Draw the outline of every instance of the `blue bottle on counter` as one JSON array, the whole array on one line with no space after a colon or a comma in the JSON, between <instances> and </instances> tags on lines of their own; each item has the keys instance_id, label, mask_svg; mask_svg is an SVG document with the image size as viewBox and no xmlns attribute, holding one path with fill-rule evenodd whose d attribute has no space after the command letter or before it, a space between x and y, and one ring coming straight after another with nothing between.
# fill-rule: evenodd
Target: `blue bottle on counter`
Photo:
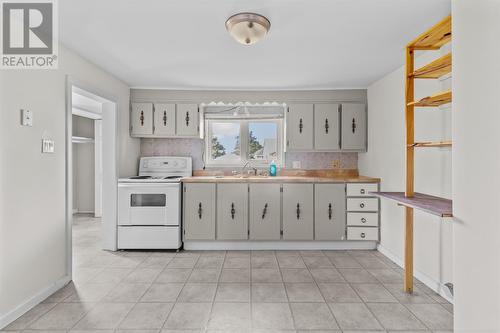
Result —
<instances>
[{"instance_id":1,"label":"blue bottle on counter","mask_svg":"<svg viewBox=\"0 0 500 333\"><path fill-rule=\"evenodd\" d=\"M275 161L273 159L269 166L269 176L276 176L277 174L277 166Z\"/></svg>"}]
</instances>

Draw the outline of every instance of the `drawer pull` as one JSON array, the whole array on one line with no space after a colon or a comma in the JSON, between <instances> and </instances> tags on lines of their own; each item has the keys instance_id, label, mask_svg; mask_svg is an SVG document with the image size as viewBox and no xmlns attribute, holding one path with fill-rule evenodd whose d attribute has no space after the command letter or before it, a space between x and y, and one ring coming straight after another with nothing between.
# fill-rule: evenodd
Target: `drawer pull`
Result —
<instances>
[{"instance_id":1,"label":"drawer pull","mask_svg":"<svg viewBox=\"0 0 500 333\"><path fill-rule=\"evenodd\" d=\"M360 192L360 194L365 194L365 189L361 189Z\"/></svg>"},{"instance_id":2,"label":"drawer pull","mask_svg":"<svg viewBox=\"0 0 500 333\"><path fill-rule=\"evenodd\" d=\"M362 217L361 220L362 223L366 223L366 221L367 223L366 218Z\"/></svg>"},{"instance_id":3,"label":"drawer pull","mask_svg":"<svg viewBox=\"0 0 500 333\"><path fill-rule=\"evenodd\" d=\"M332 205L333 204L329 203L328 210L328 215L330 221L332 218Z\"/></svg>"},{"instance_id":4,"label":"drawer pull","mask_svg":"<svg viewBox=\"0 0 500 333\"><path fill-rule=\"evenodd\" d=\"M364 232L363 231L360 235L360 237L364 239L366 236Z\"/></svg>"},{"instance_id":5,"label":"drawer pull","mask_svg":"<svg viewBox=\"0 0 500 333\"><path fill-rule=\"evenodd\" d=\"M268 204L266 203L263 210L262 215L262 219L264 219L267 212L267 210Z\"/></svg>"},{"instance_id":6,"label":"drawer pull","mask_svg":"<svg viewBox=\"0 0 500 333\"><path fill-rule=\"evenodd\" d=\"M202 203L200 202L198 206L198 214L200 220L202 217Z\"/></svg>"},{"instance_id":7,"label":"drawer pull","mask_svg":"<svg viewBox=\"0 0 500 333\"><path fill-rule=\"evenodd\" d=\"M234 221L235 214L235 210L234 203L231 204L231 209L230 214L231 212L231 217Z\"/></svg>"},{"instance_id":8,"label":"drawer pull","mask_svg":"<svg viewBox=\"0 0 500 333\"><path fill-rule=\"evenodd\" d=\"M364 208L365 206L365 204L364 203L360 203L359 207L360 205L360 208Z\"/></svg>"},{"instance_id":9,"label":"drawer pull","mask_svg":"<svg viewBox=\"0 0 500 333\"><path fill-rule=\"evenodd\" d=\"M300 209L300 205L298 202L296 208L296 213L297 219L300 219L300 213L301 213Z\"/></svg>"}]
</instances>

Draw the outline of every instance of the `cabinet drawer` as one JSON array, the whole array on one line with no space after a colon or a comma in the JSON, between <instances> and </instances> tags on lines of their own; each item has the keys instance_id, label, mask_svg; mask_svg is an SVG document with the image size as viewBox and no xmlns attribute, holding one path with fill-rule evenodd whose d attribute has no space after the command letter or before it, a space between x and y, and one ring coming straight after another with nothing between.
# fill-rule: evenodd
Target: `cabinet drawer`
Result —
<instances>
[{"instance_id":1,"label":"cabinet drawer","mask_svg":"<svg viewBox=\"0 0 500 333\"><path fill-rule=\"evenodd\" d=\"M348 227L347 230L347 239L350 240L363 240L378 241L378 228L370 227Z\"/></svg>"},{"instance_id":2,"label":"cabinet drawer","mask_svg":"<svg viewBox=\"0 0 500 333\"><path fill-rule=\"evenodd\" d=\"M378 198L348 198L347 201L347 210L350 211L378 211Z\"/></svg>"},{"instance_id":3,"label":"cabinet drawer","mask_svg":"<svg viewBox=\"0 0 500 333\"><path fill-rule=\"evenodd\" d=\"M178 249L181 245L181 234L179 226L169 227L171 226L118 226L118 243L117 245L118 249Z\"/></svg>"},{"instance_id":4,"label":"cabinet drawer","mask_svg":"<svg viewBox=\"0 0 500 333\"><path fill-rule=\"evenodd\" d=\"M358 213L351 212L347 213L347 224L350 226L373 226L377 227L378 225L379 217L378 213Z\"/></svg>"},{"instance_id":5,"label":"cabinet drawer","mask_svg":"<svg viewBox=\"0 0 500 333\"><path fill-rule=\"evenodd\" d=\"M361 184L355 183L349 183L351 184L347 184L347 196L371 196L368 192L373 192L378 190L378 184L376 183L365 183Z\"/></svg>"}]
</instances>

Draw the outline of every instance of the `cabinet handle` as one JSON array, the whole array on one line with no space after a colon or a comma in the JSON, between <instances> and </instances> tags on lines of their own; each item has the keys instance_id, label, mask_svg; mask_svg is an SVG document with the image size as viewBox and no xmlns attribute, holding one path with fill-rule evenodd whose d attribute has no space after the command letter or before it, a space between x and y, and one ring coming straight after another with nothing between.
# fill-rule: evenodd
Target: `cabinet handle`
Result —
<instances>
[{"instance_id":1,"label":"cabinet handle","mask_svg":"<svg viewBox=\"0 0 500 333\"><path fill-rule=\"evenodd\" d=\"M360 205L360 208L364 208L365 206L365 204L364 203L360 203L359 207Z\"/></svg>"},{"instance_id":2,"label":"cabinet handle","mask_svg":"<svg viewBox=\"0 0 500 333\"><path fill-rule=\"evenodd\" d=\"M167 116L166 111L164 111L163 116L163 123L165 127L167 124Z\"/></svg>"},{"instance_id":3,"label":"cabinet handle","mask_svg":"<svg viewBox=\"0 0 500 333\"><path fill-rule=\"evenodd\" d=\"M329 125L327 117L325 120L325 131L327 135L329 132Z\"/></svg>"},{"instance_id":4,"label":"cabinet handle","mask_svg":"<svg viewBox=\"0 0 500 333\"><path fill-rule=\"evenodd\" d=\"M145 119L144 115L144 111L141 110L140 117L140 122L141 126L144 126L144 119Z\"/></svg>"},{"instance_id":5,"label":"cabinet handle","mask_svg":"<svg viewBox=\"0 0 500 333\"><path fill-rule=\"evenodd\" d=\"M366 235L365 234L363 231L360 235L360 237L364 239Z\"/></svg>"},{"instance_id":6,"label":"cabinet handle","mask_svg":"<svg viewBox=\"0 0 500 333\"><path fill-rule=\"evenodd\" d=\"M365 194L365 189L361 189L360 192L360 194Z\"/></svg>"},{"instance_id":7,"label":"cabinet handle","mask_svg":"<svg viewBox=\"0 0 500 333\"><path fill-rule=\"evenodd\" d=\"M356 129L356 121L354 117L352 120L352 133L355 133Z\"/></svg>"},{"instance_id":8,"label":"cabinet handle","mask_svg":"<svg viewBox=\"0 0 500 333\"><path fill-rule=\"evenodd\" d=\"M267 209L268 205L266 202L262 213L262 219L264 219L267 212Z\"/></svg>"},{"instance_id":9,"label":"cabinet handle","mask_svg":"<svg viewBox=\"0 0 500 333\"><path fill-rule=\"evenodd\" d=\"M302 133L303 129L303 120L304 119L300 118L299 123L299 133Z\"/></svg>"},{"instance_id":10,"label":"cabinet handle","mask_svg":"<svg viewBox=\"0 0 500 333\"><path fill-rule=\"evenodd\" d=\"M362 217L361 220L362 223L366 223L366 218Z\"/></svg>"},{"instance_id":11,"label":"cabinet handle","mask_svg":"<svg viewBox=\"0 0 500 333\"><path fill-rule=\"evenodd\" d=\"M300 209L300 205L298 202L296 208L296 213L297 219L300 219L300 213L301 213Z\"/></svg>"},{"instance_id":12,"label":"cabinet handle","mask_svg":"<svg viewBox=\"0 0 500 333\"><path fill-rule=\"evenodd\" d=\"M198 206L198 214L200 220L202 217L202 203L200 202Z\"/></svg>"},{"instance_id":13,"label":"cabinet handle","mask_svg":"<svg viewBox=\"0 0 500 333\"><path fill-rule=\"evenodd\" d=\"M231 212L231 218L234 219L235 215L236 210L235 212L235 210L234 203L231 204L231 209L230 214Z\"/></svg>"},{"instance_id":14,"label":"cabinet handle","mask_svg":"<svg viewBox=\"0 0 500 333\"><path fill-rule=\"evenodd\" d=\"M190 119L189 114L189 110L188 112L187 110L185 119L186 123L186 127L189 127L189 123Z\"/></svg>"},{"instance_id":15,"label":"cabinet handle","mask_svg":"<svg viewBox=\"0 0 500 333\"><path fill-rule=\"evenodd\" d=\"M330 221L332 218L332 205L333 204L329 203L328 210L328 215Z\"/></svg>"}]
</instances>

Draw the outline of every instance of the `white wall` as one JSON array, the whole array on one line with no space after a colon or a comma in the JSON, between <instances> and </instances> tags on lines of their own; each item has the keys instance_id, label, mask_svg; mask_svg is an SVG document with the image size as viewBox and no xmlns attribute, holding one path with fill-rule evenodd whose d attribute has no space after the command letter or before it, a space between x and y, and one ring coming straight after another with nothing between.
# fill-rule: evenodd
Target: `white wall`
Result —
<instances>
[{"instance_id":1,"label":"white wall","mask_svg":"<svg viewBox=\"0 0 500 333\"><path fill-rule=\"evenodd\" d=\"M128 86L64 47L60 47L59 70L12 70L0 72L0 112L2 119L0 123L0 181L1 185L0 200L2 207L0 218L0 327L19 315L51 289L57 281L64 281L66 273L65 184L65 119L66 81L68 75L111 96L117 101L119 109L119 171L121 175L136 174L139 141L128 137L129 90ZM34 116L34 127L20 127L20 108L32 109ZM55 139L55 154L40 154L41 137Z\"/></svg>"},{"instance_id":2,"label":"white wall","mask_svg":"<svg viewBox=\"0 0 500 333\"><path fill-rule=\"evenodd\" d=\"M73 211L84 213L93 213L95 204L95 162L94 143L73 143ZM73 135L81 137L94 138L94 120L92 119L73 115Z\"/></svg>"},{"instance_id":3,"label":"white wall","mask_svg":"<svg viewBox=\"0 0 500 333\"><path fill-rule=\"evenodd\" d=\"M358 155L360 174L382 178L381 191L404 191L405 185L405 68L401 67L371 85L368 89L368 153ZM452 281L452 252L451 225L443 223L439 218L415 210L414 231L414 268L416 276L434 290L440 291L443 283ZM451 198L451 153L449 149L422 148L415 152L415 191ZM399 263L403 263L404 229L404 210L391 201L381 199L381 234L380 251L394 259ZM451 110L444 110L415 108L415 141L430 141L450 138ZM416 81L415 93L417 98L435 93L443 89L441 82L436 80ZM416 68L440 55L439 52L429 52L418 56L416 60ZM401 60L405 57L404 50L401 50Z\"/></svg>"},{"instance_id":4,"label":"white wall","mask_svg":"<svg viewBox=\"0 0 500 333\"><path fill-rule=\"evenodd\" d=\"M455 220L453 233L454 241L455 311L455 332L500 332L500 249L499 245L500 227L500 112L499 107L500 83L500 0L456 0L452 2L454 47L453 52L453 96L454 100L453 121L453 198Z\"/></svg>"}]
</instances>

